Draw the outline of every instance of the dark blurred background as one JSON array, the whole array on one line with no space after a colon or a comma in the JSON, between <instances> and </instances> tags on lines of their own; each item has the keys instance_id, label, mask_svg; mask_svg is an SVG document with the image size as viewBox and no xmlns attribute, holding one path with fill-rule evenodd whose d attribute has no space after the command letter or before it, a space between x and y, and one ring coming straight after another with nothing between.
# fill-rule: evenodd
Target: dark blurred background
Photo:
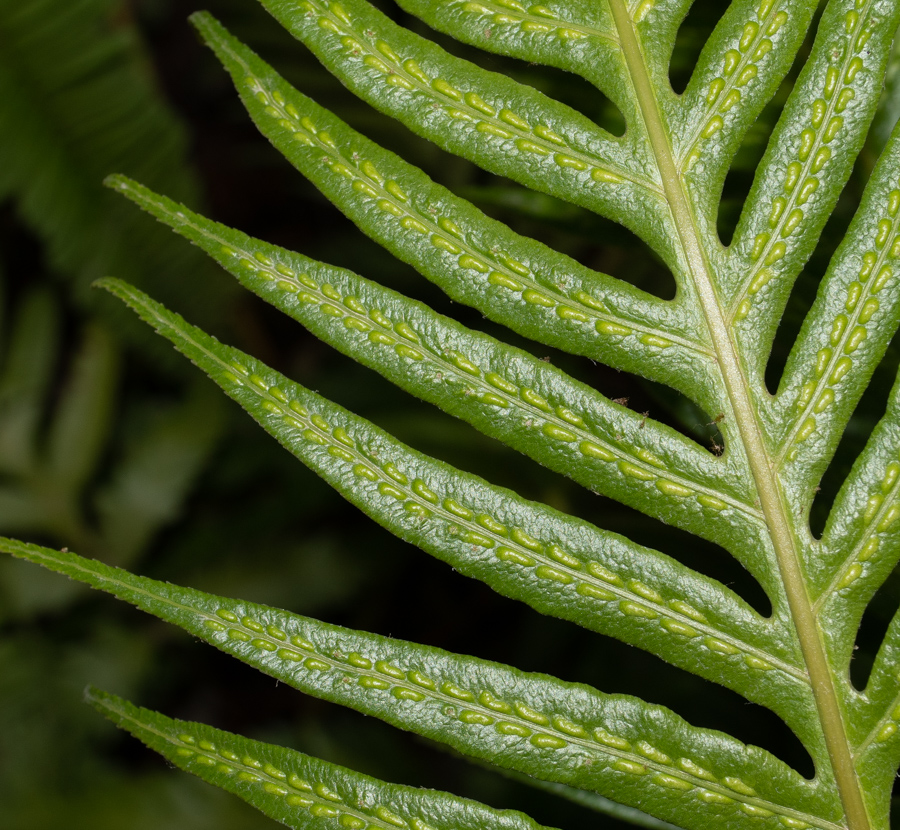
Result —
<instances>
[{"instance_id":1,"label":"dark blurred background","mask_svg":"<svg viewBox=\"0 0 900 830\"><path fill-rule=\"evenodd\" d=\"M719 436L709 417L669 390L527 343L456 304L356 230L254 131L224 73L185 20L205 6L306 93L495 217L591 266L671 297L672 278L637 239L597 217L486 174L436 149L356 100L250 0L0 0L0 533L76 551L150 576L285 608L334 622L502 661L667 704L695 724L725 730L766 748L811 775L810 761L794 737L769 712L621 644L539 615L453 572L360 516L281 449L148 329L89 284L107 273L132 281L194 322L384 427L417 448L665 552L724 581L763 611L768 601L725 552L579 489L352 364L244 291L191 247L100 185L105 174L123 172L217 220L278 244L357 271L563 366L587 382L711 446ZM236 799L172 769L81 703L82 689L90 683L164 712L295 748L394 781L449 790L498 806L523 809L545 824L572 828L622 825L354 713L305 697L121 603L34 567L0 558L0 826L6 830L187 828L224 830L276 826ZM824 239L792 298L769 369L773 389L800 322L900 106L892 79L870 140ZM558 97L618 134L623 127L616 109L592 88L560 72L484 55L437 36L448 49ZM823 483L813 521L820 531L834 494L883 407L898 361L893 346ZM789 84L785 85L744 143L726 183L719 224L727 242ZM673 61L672 85L680 91L724 3L699 0L682 28ZM896 579L878 594L864 622L853 677L861 685L898 599ZM384 2L375 4L424 35L425 28Z\"/></svg>"}]
</instances>

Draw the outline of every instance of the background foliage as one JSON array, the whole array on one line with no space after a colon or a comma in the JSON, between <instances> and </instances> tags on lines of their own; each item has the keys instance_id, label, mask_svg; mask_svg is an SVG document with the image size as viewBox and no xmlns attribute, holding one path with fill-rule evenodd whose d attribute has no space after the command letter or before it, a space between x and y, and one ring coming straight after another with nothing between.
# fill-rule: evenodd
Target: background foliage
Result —
<instances>
[{"instance_id":1,"label":"background foliage","mask_svg":"<svg viewBox=\"0 0 900 830\"><path fill-rule=\"evenodd\" d=\"M493 325L447 299L359 233L257 136L221 70L184 22L194 0L0 0L0 429L0 534L20 535L200 589L292 609L348 626L388 634L601 686L608 692L642 693L700 726L727 729L809 772L801 747L772 714L621 643L597 640L567 623L544 618L404 546L347 506L176 360L107 298L87 289L91 280L109 273L128 280L177 308L189 296L192 320L427 452L557 507L653 546L659 526L535 466L441 413L397 392L373 373L341 359L217 273L201 255L99 186L106 173L123 172L214 217L258 237L362 273L490 333ZM521 807L543 823L574 828L596 826L597 816L444 754L430 745L328 704L297 695L152 619L18 561L2 559L0 573L0 825L6 828L261 828L275 825L236 800L166 767L80 702L88 681L166 712L298 749L390 780L446 788L500 807ZM570 206L489 176L441 152L360 104L250 0L209 0L204 5L308 94L494 216L589 265L664 295L672 289L663 268L631 266L637 240ZM716 429L661 388L542 349L553 362L633 407L715 442ZM533 84L614 128L615 113L599 94L568 76L485 55L437 37L447 49ZM893 346L852 426L817 502L824 509L880 412L899 360ZM783 96L767 109L740 151L726 185L720 221L726 240ZM828 239L840 239L850 214L839 207L784 321L771 371L776 374L830 254ZM680 35L672 81L677 90L721 10L718 2L698 0ZM759 603L759 591L730 558L685 535L683 559ZM864 620L854 671L864 675L900 595L896 578L879 594ZM887 96L872 136L843 199L851 207L897 115L897 96Z\"/></svg>"}]
</instances>

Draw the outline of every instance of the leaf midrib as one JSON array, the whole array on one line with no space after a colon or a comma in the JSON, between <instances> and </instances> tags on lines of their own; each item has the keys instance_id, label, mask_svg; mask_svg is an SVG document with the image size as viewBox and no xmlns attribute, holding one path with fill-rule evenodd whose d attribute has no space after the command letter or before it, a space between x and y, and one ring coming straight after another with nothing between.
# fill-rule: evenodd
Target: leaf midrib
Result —
<instances>
[{"instance_id":1,"label":"leaf midrib","mask_svg":"<svg viewBox=\"0 0 900 830\"><path fill-rule=\"evenodd\" d=\"M765 516L789 606L809 675L822 730L849 830L871 830L871 824L863 797L824 644L806 587L785 504L771 466L769 456L751 400L749 385L730 334L704 251L690 200L676 167L669 138L632 20L623 0L607 0L618 31L624 59L659 171L689 275L693 280L716 353L738 430L759 495L760 505Z\"/></svg>"}]
</instances>

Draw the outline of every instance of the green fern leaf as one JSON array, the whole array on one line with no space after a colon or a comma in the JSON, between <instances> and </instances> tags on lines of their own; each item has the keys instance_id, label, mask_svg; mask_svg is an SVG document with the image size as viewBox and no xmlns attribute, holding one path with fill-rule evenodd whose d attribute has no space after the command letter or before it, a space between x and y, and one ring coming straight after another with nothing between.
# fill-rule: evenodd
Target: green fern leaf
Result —
<instances>
[{"instance_id":1,"label":"green fern leaf","mask_svg":"<svg viewBox=\"0 0 900 830\"><path fill-rule=\"evenodd\" d=\"M180 767L243 798L274 819L296 830L319 827L329 819L350 830L372 827L387 830L403 825L419 830L449 830L490 826L513 830L536 830L541 826L520 813L494 810L449 794L391 785L292 751L250 740L199 724L173 720L131 704L115 696L91 689L86 699L105 716Z\"/></svg>"},{"instance_id":2,"label":"green fern leaf","mask_svg":"<svg viewBox=\"0 0 900 830\"><path fill-rule=\"evenodd\" d=\"M209 221L126 180L113 177L111 184L213 255L247 286L334 346L375 369L410 392L437 405L591 489L609 494L639 509L655 514L659 497L670 497L666 521L726 545L760 532L761 514L752 501L752 482L739 489L720 461L678 433L605 398L543 361L462 326L401 295L341 269L326 266ZM727 509L734 519L725 523L719 515ZM765 568L750 560L747 566L765 573ZM739 523L743 536L736 535L734 525Z\"/></svg>"},{"instance_id":3,"label":"green fern leaf","mask_svg":"<svg viewBox=\"0 0 900 830\"><path fill-rule=\"evenodd\" d=\"M714 596L713 583L666 557L510 493L411 450L369 423L293 383L242 352L224 347L126 284L109 281L104 284L124 300L249 411L267 431L358 506L391 531L504 593L525 601L539 609L647 648L676 664L739 689L748 670L756 672L757 682L751 696L793 721L798 713L779 705L779 699L792 698L807 685L799 653L787 627L763 619L734 594Z\"/></svg>"},{"instance_id":4,"label":"green fern leaf","mask_svg":"<svg viewBox=\"0 0 900 830\"><path fill-rule=\"evenodd\" d=\"M275 146L368 234L431 279L455 299L474 306L488 316L536 340L680 387L686 364L702 372L710 354L708 342L697 336L700 320L683 305L675 307L617 280L596 272L489 219L470 204L429 180L421 171L368 140L291 87L268 66L209 17L197 15L194 22L230 72L253 119ZM299 134L295 128L298 118L304 126ZM702 398L711 403L711 392Z\"/></svg>"},{"instance_id":5,"label":"green fern leaf","mask_svg":"<svg viewBox=\"0 0 900 830\"><path fill-rule=\"evenodd\" d=\"M112 279L103 283L205 372L292 453L393 534L538 610L619 638L770 708L795 732L814 761L815 777L808 780L763 750L688 724L663 707L481 660L339 627L278 610L149 580L77 556L6 540L2 549L124 598L309 694L344 704L518 774L608 798L684 828L880 830L888 824L891 781L900 759L900 615L891 623L865 690L853 687L848 670L862 614L897 562L900 477L897 393L846 480L820 539L808 525L815 491L900 321L895 261L900 253L900 127L884 146L852 223L828 268L773 394L764 379L777 328L797 280L816 247L875 118L900 14L897 0L830 0L819 18L813 1L735 0L721 16L682 96L669 86L669 61L689 0L571 0L536 5L515 0L399 0L402 7L438 30L483 49L580 74L605 94L627 123L621 137L521 82L489 72L393 22L366 0L263 0L263 5L359 97L435 144L499 175L617 222L637 235L671 271L678 289L672 301L650 296L512 231L304 97L206 14L193 20L229 72L253 120L279 150L365 232L451 295L522 335L674 387L717 421L726 445L721 457L654 420L636 415L561 370L362 277L248 237L119 176L109 183L213 257L246 286L346 354L405 389L576 482L723 547L755 576L773 606L765 618L726 587L665 555L437 461L198 329L132 287ZM730 245L722 245L716 225L722 188L735 154L788 75L807 38L812 45L767 144ZM212 749L198 756L162 717L115 702L116 717L170 757L180 749L189 768L213 776ZM273 781L243 796L279 818L295 793ZM340 811L318 817L305 801L283 821L324 830ZM405 803L403 789L380 784L392 803ZM481 813L478 827L501 821ZM394 826L416 827L411 814Z\"/></svg>"},{"instance_id":6,"label":"green fern leaf","mask_svg":"<svg viewBox=\"0 0 900 830\"><path fill-rule=\"evenodd\" d=\"M183 628L253 666L305 692L344 704L509 769L586 790L615 793L617 799L686 826L698 826L698 809L738 827L753 827L761 817L816 824L826 830L839 826L840 806L826 788L815 786L764 751L715 732L693 728L669 711L626 696L604 695L590 688L419 645L341 628L239 600L231 600L140 577L71 554L2 539L5 550L106 591Z\"/></svg>"}]
</instances>

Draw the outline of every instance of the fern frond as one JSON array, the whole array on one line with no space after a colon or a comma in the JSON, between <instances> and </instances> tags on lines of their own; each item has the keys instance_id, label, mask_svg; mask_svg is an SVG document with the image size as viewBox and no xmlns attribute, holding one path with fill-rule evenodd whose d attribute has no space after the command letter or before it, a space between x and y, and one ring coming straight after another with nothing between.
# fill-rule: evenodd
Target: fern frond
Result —
<instances>
[{"instance_id":1,"label":"fern frond","mask_svg":"<svg viewBox=\"0 0 900 830\"><path fill-rule=\"evenodd\" d=\"M772 707L802 730L796 706L808 692L808 678L800 667L799 654L783 619L764 620L735 595L723 596L709 590L714 583L665 556L513 494L414 451L362 419L288 380L242 352L223 346L127 285L110 281L105 284L218 383L288 449L364 511L394 533L509 596L523 600L538 609L647 648L669 660L727 685L739 682L749 668L759 676L749 698ZM792 699L791 708L778 705L787 693ZM677 595L667 587L678 583Z\"/></svg>"},{"instance_id":2,"label":"fern frond","mask_svg":"<svg viewBox=\"0 0 900 830\"><path fill-rule=\"evenodd\" d=\"M673 132L672 142L678 168L688 173L687 182L697 184L692 195L696 199L698 216L710 233L714 233L719 196L728 169L742 141L783 80L805 36L815 7L813 3L792 3L781 0L765 3L743 0L731 4L705 46L683 96L662 96ZM658 87L665 76L666 68L654 74Z\"/></svg>"},{"instance_id":3,"label":"fern frond","mask_svg":"<svg viewBox=\"0 0 900 830\"><path fill-rule=\"evenodd\" d=\"M337 8L321 0L309 0L299 6L292 2L265 2L265 7L316 54L323 63L354 92L376 108L395 117L418 134L492 172L499 173L534 189L571 200L600 214L615 217L659 251L670 251L667 216L659 180L647 163L646 151L632 142L615 138L575 111L526 86L461 60L397 25L364 0L350 0Z\"/></svg>"},{"instance_id":4,"label":"fern frond","mask_svg":"<svg viewBox=\"0 0 900 830\"><path fill-rule=\"evenodd\" d=\"M496 174L617 222L641 238L671 271L678 290L672 301L650 296L512 231L304 97L206 14L193 19L230 74L253 120L278 149L361 229L451 295L529 338L665 383L707 411L722 431L724 454L719 457L653 419L638 416L562 371L392 290L217 224L121 176L111 184L209 254L248 287L335 347L412 393L584 486L724 547L758 581L773 609L765 618L724 585L654 550L437 461L204 332L120 280L103 283L203 370L283 445L377 522L435 557L542 612L615 636L769 708L798 736L815 767L808 780L764 751L686 723L662 707L483 660L341 628L273 609L148 580L69 554L7 541L3 549L118 595L304 691L357 709L517 773L610 798L691 830L719 826L744 830L882 830L887 826L891 779L900 759L899 616L887 632L866 690L855 689L848 671L859 619L897 560L900 425L896 394L842 487L821 541L808 525L814 493L900 321L894 260L900 255L900 137L888 141L794 345L776 395L764 377L785 305L836 207L873 120L900 18L898 0L829 0L820 17L815 0L737 0L721 15L682 96L670 88L669 61L688 0L555 0L545 5L512 0L400 0L403 7L439 30L487 50L572 71L593 82L619 110L627 125L621 137L528 85L487 71L393 22L366 0L263 0L263 4L356 95L430 141ZM718 237L719 204L727 170L764 108L772 124L776 94L786 98L729 247ZM784 93L798 54L805 65Z\"/></svg>"},{"instance_id":5,"label":"fern frond","mask_svg":"<svg viewBox=\"0 0 900 830\"><path fill-rule=\"evenodd\" d=\"M865 689L865 696L852 702L855 717L854 744L854 757L862 772L880 787L890 787L897 767L900 762L900 690L898 686L898 671L900 667L900 614L896 614L889 627L872 669L870 677Z\"/></svg>"},{"instance_id":6,"label":"fern frond","mask_svg":"<svg viewBox=\"0 0 900 830\"><path fill-rule=\"evenodd\" d=\"M887 146L868 185L861 206L820 287L820 292L794 347L774 407L774 421L778 424L777 457L786 477L818 479L835 450L837 443L900 321L900 310L894 297L884 291L893 274L893 251L900 251L900 157L900 131ZM799 457L798 448L803 442L815 447L816 453Z\"/></svg>"},{"instance_id":7,"label":"fern frond","mask_svg":"<svg viewBox=\"0 0 900 830\"><path fill-rule=\"evenodd\" d=\"M895 523L900 513L898 494L900 474L900 438L897 434L897 390L895 386L885 417L872 433L869 443L837 499L821 541L809 563L811 590L822 615L828 619L840 663L849 663L855 633L868 603L892 571L900 554Z\"/></svg>"},{"instance_id":8,"label":"fern frond","mask_svg":"<svg viewBox=\"0 0 900 830\"><path fill-rule=\"evenodd\" d=\"M609 400L541 360L464 327L422 305L345 270L330 267L211 222L131 182L117 178L111 184L213 256L248 288L312 330L317 336L416 395L435 404L579 483L735 550L741 557L746 537L761 534L761 515L752 501L752 485L738 486L738 470L674 431ZM772 562L747 558L746 565L763 579Z\"/></svg>"},{"instance_id":9,"label":"fern frond","mask_svg":"<svg viewBox=\"0 0 900 830\"><path fill-rule=\"evenodd\" d=\"M732 244L733 255L740 264L741 283L722 292L739 340L747 338L757 343L763 325L763 347L750 350L760 356L753 370L760 379L775 330L795 279L809 257L851 171L852 161L860 151L878 102L893 38L900 16L898 4L869 2L849 11L841 4L830 3L823 16L812 54L790 96L757 174Z\"/></svg>"},{"instance_id":10,"label":"fern frond","mask_svg":"<svg viewBox=\"0 0 900 830\"><path fill-rule=\"evenodd\" d=\"M501 54L573 71L591 81L609 95L615 83L613 79L618 72L618 36L609 10L601 4L552 9L546 6L511 5L493 0L486 2L450 2L436 6L413 1L400 4L404 8L440 31L453 33L455 38Z\"/></svg>"},{"instance_id":11,"label":"fern frond","mask_svg":"<svg viewBox=\"0 0 900 830\"><path fill-rule=\"evenodd\" d=\"M689 366L691 375L707 375L715 384L710 344L697 336L700 321L681 303L665 302L586 267L487 218L481 211L428 179L421 171L368 140L297 91L207 15L192 18L232 76L253 119L274 145L364 231L441 287L453 298L473 306L488 316L537 341L634 372L639 366L648 377L686 391L684 367ZM711 406L715 396L712 389L701 396L701 405Z\"/></svg>"},{"instance_id":12,"label":"fern frond","mask_svg":"<svg viewBox=\"0 0 900 830\"><path fill-rule=\"evenodd\" d=\"M250 603L223 598L136 576L75 555L1 539L3 550L109 592L192 633L297 689L340 703L504 767L594 792L615 794L617 800L653 811L686 827L702 827L715 817L738 829L756 827L758 818L774 817L806 823L813 819L822 830L836 830L840 809L834 798L764 751L719 733L692 727L667 710L627 696L605 695L587 687L416 644L346 629Z\"/></svg>"}]
</instances>

